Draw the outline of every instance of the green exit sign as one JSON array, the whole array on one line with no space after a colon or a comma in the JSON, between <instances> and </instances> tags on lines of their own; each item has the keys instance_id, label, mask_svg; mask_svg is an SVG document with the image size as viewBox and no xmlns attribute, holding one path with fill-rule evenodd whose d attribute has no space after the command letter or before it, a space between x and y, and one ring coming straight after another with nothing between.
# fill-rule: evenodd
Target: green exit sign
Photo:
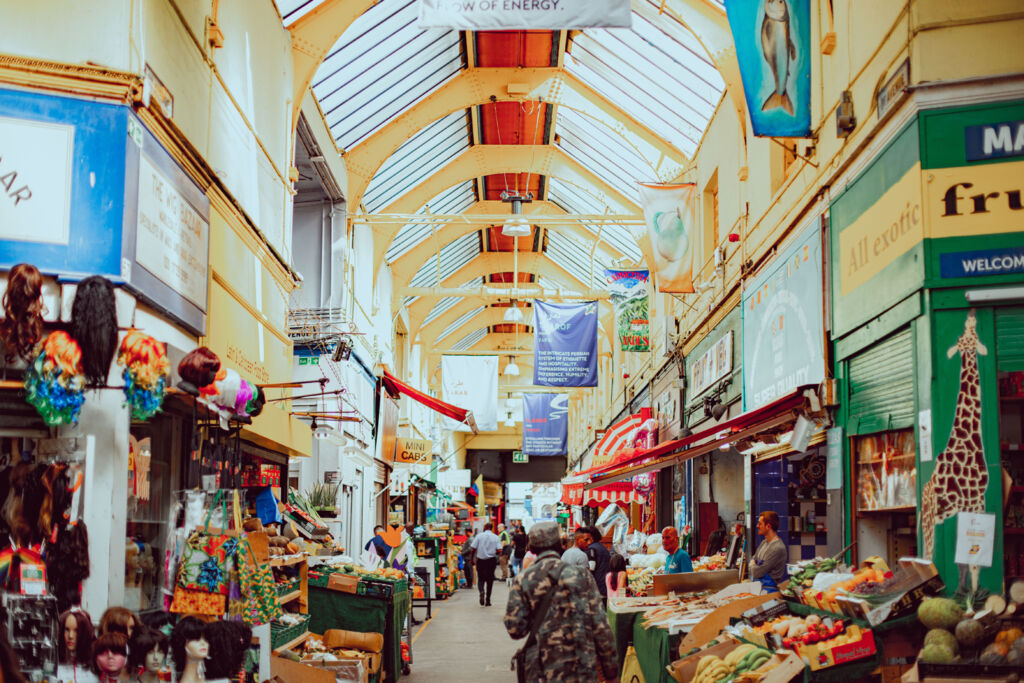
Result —
<instances>
[{"instance_id":1,"label":"green exit sign","mask_svg":"<svg viewBox=\"0 0 1024 683\"><path fill-rule=\"evenodd\" d=\"M521 451L519 450L514 450L512 459L513 463L529 463L529 456Z\"/></svg>"}]
</instances>

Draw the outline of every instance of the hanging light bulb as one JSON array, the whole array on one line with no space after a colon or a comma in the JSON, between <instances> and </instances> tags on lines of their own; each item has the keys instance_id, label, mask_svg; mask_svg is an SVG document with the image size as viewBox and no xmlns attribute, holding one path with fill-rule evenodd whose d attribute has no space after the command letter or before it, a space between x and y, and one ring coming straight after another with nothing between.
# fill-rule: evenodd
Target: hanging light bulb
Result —
<instances>
[{"instance_id":1,"label":"hanging light bulb","mask_svg":"<svg viewBox=\"0 0 1024 683\"><path fill-rule=\"evenodd\" d=\"M520 375L520 371L517 365L516 365L512 356L510 356L510 360L504 369L503 376L510 376L514 377Z\"/></svg>"},{"instance_id":2,"label":"hanging light bulb","mask_svg":"<svg viewBox=\"0 0 1024 683\"><path fill-rule=\"evenodd\" d=\"M519 216L510 216L505 222L502 228L502 235L506 237L527 237L531 234L532 230L530 223L525 217Z\"/></svg>"},{"instance_id":3,"label":"hanging light bulb","mask_svg":"<svg viewBox=\"0 0 1024 683\"><path fill-rule=\"evenodd\" d=\"M511 412L506 412L506 419L503 424L503 426L508 427L515 427L515 422Z\"/></svg>"},{"instance_id":4,"label":"hanging light bulb","mask_svg":"<svg viewBox=\"0 0 1024 683\"><path fill-rule=\"evenodd\" d=\"M513 300L510 306L506 310L504 314L503 321L511 323L519 323L523 321L524 315L522 311L518 306L515 300Z\"/></svg>"}]
</instances>

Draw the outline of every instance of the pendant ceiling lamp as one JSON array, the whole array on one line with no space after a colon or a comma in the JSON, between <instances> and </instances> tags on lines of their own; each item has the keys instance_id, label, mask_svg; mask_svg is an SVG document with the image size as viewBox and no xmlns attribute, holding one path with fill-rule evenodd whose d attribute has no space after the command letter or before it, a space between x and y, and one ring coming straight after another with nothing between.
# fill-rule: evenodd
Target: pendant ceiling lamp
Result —
<instances>
[{"instance_id":1,"label":"pendant ceiling lamp","mask_svg":"<svg viewBox=\"0 0 1024 683\"><path fill-rule=\"evenodd\" d=\"M528 237L531 233L531 226L529 221L522 215L522 204L532 202L533 198L532 192L522 195L515 192L503 191L501 195L501 201L511 203L512 207L511 211L512 215L506 220L502 228L502 235L508 237Z\"/></svg>"},{"instance_id":2,"label":"pendant ceiling lamp","mask_svg":"<svg viewBox=\"0 0 1024 683\"><path fill-rule=\"evenodd\" d=\"M524 315L521 308L519 308L515 300L512 300L510 307L507 308L504 314L503 321L511 323L521 323L524 319Z\"/></svg>"},{"instance_id":3,"label":"pendant ceiling lamp","mask_svg":"<svg viewBox=\"0 0 1024 683\"><path fill-rule=\"evenodd\" d=\"M511 377L519 376L520 371L514 360L514 356L510 356L510 361L505 367L503 372L503 376L513 376Z\"/></svg>"}]
</instances>

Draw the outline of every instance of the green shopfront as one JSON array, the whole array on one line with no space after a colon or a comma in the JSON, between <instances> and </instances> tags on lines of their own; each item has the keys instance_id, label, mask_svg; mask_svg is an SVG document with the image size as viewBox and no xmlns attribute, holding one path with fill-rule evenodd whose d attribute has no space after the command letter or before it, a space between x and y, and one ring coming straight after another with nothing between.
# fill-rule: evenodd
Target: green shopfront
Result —
<instances>
[{"instance_id":1,"label":"green shopfront","mask_svg":"<svg viewBox=\"0 0 1024 683\"><path fill-rule=\"evenodd\" d=\"M843 431L847 543L853 541L856 560L878 555L894 560L903 555L932 556L948 586L958 583L957 561L981 565L981 584L995 592L1024 573L1024 252L1024 101L920 111L896 134L863 171L834 198L830 207L832 274L832 335L841 406L836 421ZM982 543L958 543L958 525L978 530Z\"/></svg>"}]
</instances>

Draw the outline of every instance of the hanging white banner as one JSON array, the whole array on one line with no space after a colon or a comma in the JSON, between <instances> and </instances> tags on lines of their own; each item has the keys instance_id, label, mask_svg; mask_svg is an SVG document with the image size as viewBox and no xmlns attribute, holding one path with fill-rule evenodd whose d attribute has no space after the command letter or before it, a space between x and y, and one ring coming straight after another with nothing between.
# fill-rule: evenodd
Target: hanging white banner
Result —
<instances>
[{"instance_id":1,"label":"hanging white banner","mask_svg":"<svg viewBox=\"0 0 1024 683\"><path fill-rule=\"evenodd\" d=\"M658 292L693 293L692 272L692 247L696 236L693 229L695 224L695 184L655 185L640 183L641 203L654 253L656 281Z\"/></svg>"},{"instance_id":2,"label":"hanging white banner","mask_svg":"<svg viewBox=\"0 0 1024 683\"><path fill-rule=\"evenodd\" d=\"M440 28L475 31L479 30L578 29L593 27L631 27L631 13L629 0L420 0L418 26L423 29Z\"/></svg>"},{"instance_id":3,"label":"hanging white banner","mask_svg":"<svg viewBox=\"0 0 1024 683\"><path fill-rule=\"evenodd\" d=\"M498 423L498 356L442 356L442 400L460 408L471 409L479 432L496 431ZM444 417L445 428L461 431L473 431L466 425Z\"/></svg>"}]
</instances>

